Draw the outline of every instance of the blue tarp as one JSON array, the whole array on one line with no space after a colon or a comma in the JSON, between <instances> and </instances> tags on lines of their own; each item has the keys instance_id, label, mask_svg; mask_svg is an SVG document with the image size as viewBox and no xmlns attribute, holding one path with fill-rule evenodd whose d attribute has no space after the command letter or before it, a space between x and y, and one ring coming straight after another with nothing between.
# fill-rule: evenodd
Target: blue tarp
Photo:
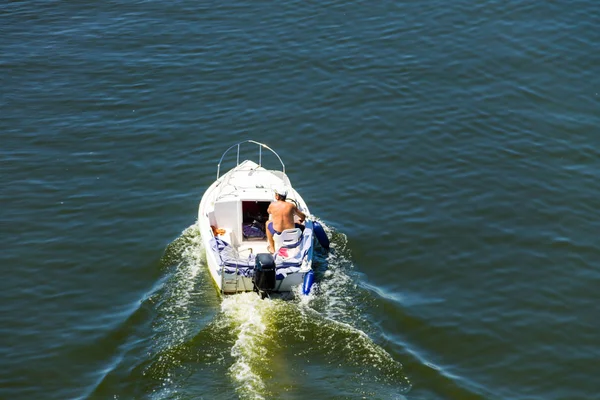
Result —
<instances>
[{"instance_id":1,"label":"blue tarp","mask_svg":"<svg viewBox=\"0 0 600 400\"><path fill-rule=\"evenodd\" d=\"M228 243L217 237L213 237L210 241L211 249L215 255L216 255L220 265L224 265L225 273L236 273L248 277L252 276L255 264L255 254L249 254L249 256L245 258L238 257L238 255L233 247Z\"/></svg>"}]
</instances>

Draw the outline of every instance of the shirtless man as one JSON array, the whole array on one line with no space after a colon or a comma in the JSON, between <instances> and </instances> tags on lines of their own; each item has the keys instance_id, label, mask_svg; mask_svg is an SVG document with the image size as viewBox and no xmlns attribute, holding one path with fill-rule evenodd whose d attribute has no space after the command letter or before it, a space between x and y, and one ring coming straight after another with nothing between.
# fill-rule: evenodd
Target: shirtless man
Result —
<instances>
[{"instance_id":1,"label":"shirtless man","mask_svg":"<svg viewBox=\"0 0 600 400\"><path fill-rule=\"evenodd\" d=\"M298 215L300 222L304 222L306 215L299 210L294 204L286 201L287 189L283 188L275 188L275 199L276 201L270 204L267 211L270 215L270 219L267 223L267 236L269 245L267 250L271 253L274 253L275 249L273 235L278 234L287 229L292 229L298 226L296 225L294 219L294 215Z\"/></svg>"}]
</instances>

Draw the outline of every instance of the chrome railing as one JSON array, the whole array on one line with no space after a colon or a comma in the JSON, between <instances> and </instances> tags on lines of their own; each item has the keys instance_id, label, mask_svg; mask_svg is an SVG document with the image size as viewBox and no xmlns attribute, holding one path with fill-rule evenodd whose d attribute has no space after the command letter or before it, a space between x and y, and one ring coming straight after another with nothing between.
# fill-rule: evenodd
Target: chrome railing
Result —
<instances>
[{"instance_id":1,"label":"chrome railing","mask_svg":"<svg viewBox=\"0 0 600 400\"><path fill-rule=\"evenodd\" d=\"M283 173L285 176L285 166L279 155L272 149L266 145L252 140L246 140L233 145L224 152L219 161L217 171L217 180L220 176L220 170L221 164L224 158L228 152L232 149L237 147L237 162L236 167L240 162L240 146L245 143L252 143L258 145L259 149L259 160L258 165L262 167L262 149L264 148L268 150L274 154L277 158L281 164Z\"/></svg>"}]
</instances>

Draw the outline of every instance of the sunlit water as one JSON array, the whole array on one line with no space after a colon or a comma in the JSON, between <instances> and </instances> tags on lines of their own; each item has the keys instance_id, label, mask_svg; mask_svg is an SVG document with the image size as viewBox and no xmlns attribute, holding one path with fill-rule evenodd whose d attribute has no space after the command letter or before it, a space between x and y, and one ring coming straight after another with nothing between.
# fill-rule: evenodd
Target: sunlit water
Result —
<instances>
[{"instance_id":1,"label":"sunlit water","mask_svg":"<svg viewBox=\"0 0 600 400\"><path fill-rule=\"evenodd\" d=\"M563 400L599 398L600 382L597 294L600 283L600 179L600 98L599 5L596 1L554 2L499 1L411 2L324 1L311 3L110 1L89 3L26 0L0 3L0 246L0 399L353 399L357 398ZM281 155L292 183L331 234L334 253L317 255L317 288L311 296L261 301L251 295L220 297L207 271L195 223L199 199L215 178L218 159L226 148L246 138L266 143Z\"/></svg>"}]
</instances>

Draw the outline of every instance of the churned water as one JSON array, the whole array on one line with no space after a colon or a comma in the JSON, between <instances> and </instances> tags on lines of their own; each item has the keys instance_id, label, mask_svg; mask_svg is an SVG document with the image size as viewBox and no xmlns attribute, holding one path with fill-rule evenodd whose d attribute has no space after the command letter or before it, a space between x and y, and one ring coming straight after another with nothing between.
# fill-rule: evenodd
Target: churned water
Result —
<instances>
[{"instance_id":1,"label":"churned water","mask_svg":"<svg viewBox=\"0 0 600 400\"><path fill-rule=\"evenodd\" d=\"M600 51L600 4L589 0L566 2L489 1L319 2L205 2L111 1L86 3L30 0L0 4L0 210L2 279L0 285L0 399L600 399L598 292L600 284ZM335 251L317 254L318 288L309 298L259 300L254 294L220 297L209 275L195 222L200 197L215 178L218 159L227 147L246 138L266 143L280 153L292 183L327 229Z\"/></svg>"}]
</instances>

